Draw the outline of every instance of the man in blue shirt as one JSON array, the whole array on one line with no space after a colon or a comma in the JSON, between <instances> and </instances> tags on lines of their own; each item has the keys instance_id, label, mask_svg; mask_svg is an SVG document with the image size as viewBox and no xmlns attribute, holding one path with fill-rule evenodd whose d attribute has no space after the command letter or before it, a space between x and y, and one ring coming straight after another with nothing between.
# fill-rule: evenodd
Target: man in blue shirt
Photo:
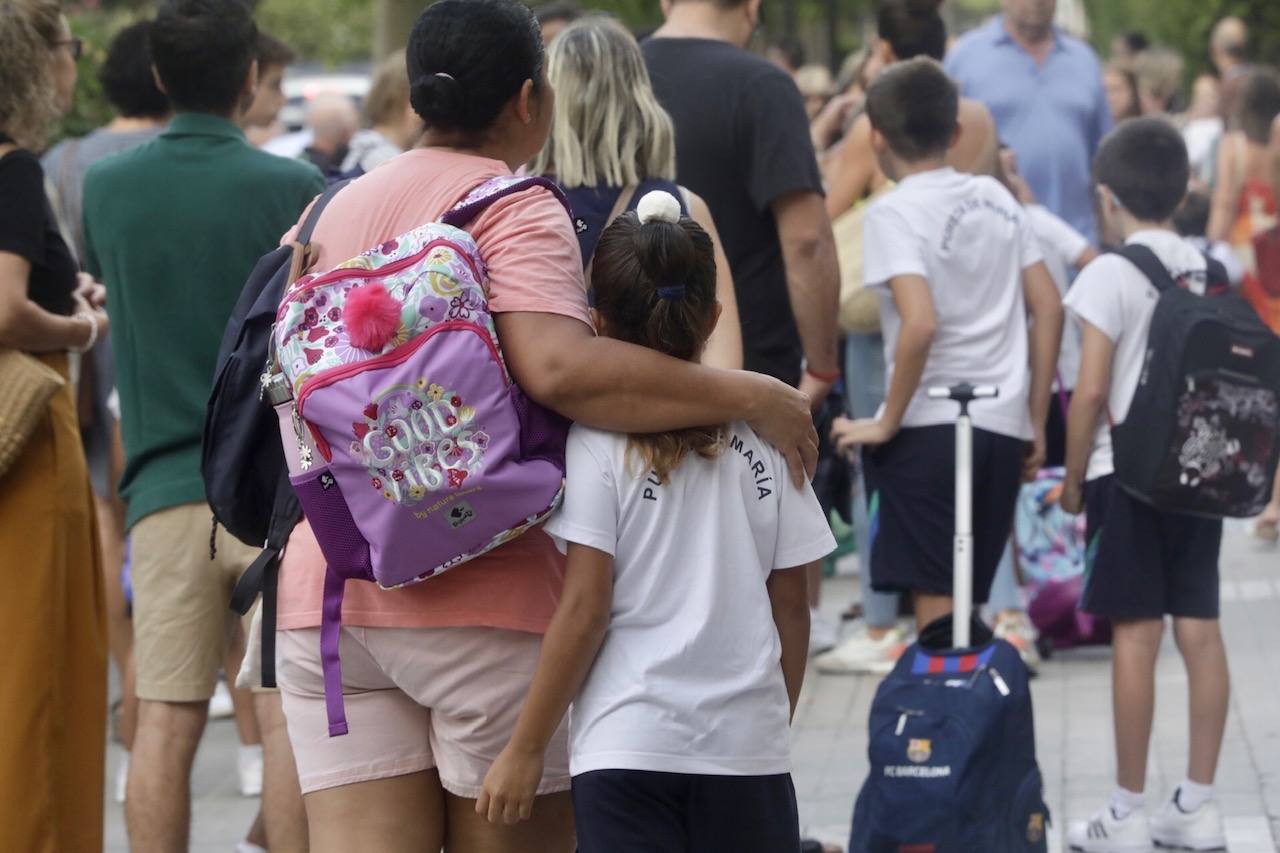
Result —
<instances>
[{"instance_id":1,"label":"man in blue shirt","mask_svg":"<svg viewBox=\"0 0 1280 853\"><path fill-rule=\"evenodd\" d=\"M1004 13L960 39L946 58L945 69L959 84L964 95L983 102L992 112L1002 140L1016 152L1025 177L1040 202L1096 243L1097 233L1091 186L1091 164L1096 150L1113 123L1104 92L1100 63L1090 47L1053 27L1056 0L1003 0Z\"/></svg>"}]
</instances>

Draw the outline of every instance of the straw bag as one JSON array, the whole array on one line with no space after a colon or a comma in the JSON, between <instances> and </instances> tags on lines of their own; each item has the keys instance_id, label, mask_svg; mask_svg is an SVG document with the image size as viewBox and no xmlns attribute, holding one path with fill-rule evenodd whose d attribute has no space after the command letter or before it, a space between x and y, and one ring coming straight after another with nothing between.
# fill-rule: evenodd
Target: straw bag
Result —
<instances>
[{"instance_id":1,"label":"straw bag","mask_svg":"<svg viewBox=\"0 0 1280 853\"><path fill-rule=\"evenodd\" d=\"M849 333L875 333L880 331L879 294L864 287L863 264L863 227L867 210L871 203L889 191L893 185L889 183L836 219L833 228L840 274L839 323L842 330Z\"/></svg>"},{"instance_id":2,"label":"straw bag","mask_svg":"<svg viewBox=\"0 0 1280 853\"><path fill-rule=\"evenodd\" d=\"M65 386L65 380L58 372L30 355L9 348L0 348L0 477L7 473L45 414L50 398Z\"/></svg>"}]
</instances>

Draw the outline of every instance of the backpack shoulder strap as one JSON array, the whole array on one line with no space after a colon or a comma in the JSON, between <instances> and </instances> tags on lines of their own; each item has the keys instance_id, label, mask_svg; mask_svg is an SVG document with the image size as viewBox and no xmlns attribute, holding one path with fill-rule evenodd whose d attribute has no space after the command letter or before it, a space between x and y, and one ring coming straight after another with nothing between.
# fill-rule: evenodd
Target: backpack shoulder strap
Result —
<instances>
[{"instance_id":1,"label":"backpack shoulder strap","mask_svg":"<svg viewBox=\"0 0 1280 853\"><path fill-rule=\"evenodd\" d=\"M551 192L564 208L567 214L572 217L571 207L566 196L556 183L547 178L538 176L530 177L502 176L488 180L472 191L455 206L441 217L441 223L458 228L464 228L493 204L502 199L525 191L535 187L541 187Z\"/></svg>"},{"instance_id":2,"label":"backpack shoulder strap","mask_svg":"<svg viewBox=\"0 0 1280 853\"><path fill-rule=\"evenodd\" d=\"M603 222L599 224L594 240L588 247L584 247L583 255L585 279L590 289L591 274L593 267L593 257L596 244L601 233L619 216L626 212L639 187L635 185L630 185L622 188L612 208Z\"/></svg>"},{"instance_id":3,"label":"backpack shoulder strap","mask_svg":"<svg viewBox=\"0 0 1280 853\"><path fill-rule=\"evenodd\" d=\"M326 188L325 192L318 197L298 233L296 241L304 246L308 244L323 212L333 198L353 180L348 179L335 182Z\"/></svg>"},{"instance_id":4,"label":"backpack shoulder strap","mask_svg":"<svg viewBox=\"0 0 1280 853\"><path fill-rule=\"evenodd\" d=\"M1178 286L1164 265L1150 248L1141 244L1131 243L1115 249L1113 253L1123 257L1139 269L1160 294L1168 290Z\"/></svg>"},{"instance_id":5,"label":"backpack shoulder strap","mask_svg":"<svg viewBox=\"0 0 1280 853\"><path fill-rule=\"evenodd\" d=\"M286 286L291 285L309 269L314 262L316 253L311 244L313 232L330 201L351 181L343 180L332 184L314 201L308 214L291 245L293 249L290 261Z\"/></svg>"}]
</instances>

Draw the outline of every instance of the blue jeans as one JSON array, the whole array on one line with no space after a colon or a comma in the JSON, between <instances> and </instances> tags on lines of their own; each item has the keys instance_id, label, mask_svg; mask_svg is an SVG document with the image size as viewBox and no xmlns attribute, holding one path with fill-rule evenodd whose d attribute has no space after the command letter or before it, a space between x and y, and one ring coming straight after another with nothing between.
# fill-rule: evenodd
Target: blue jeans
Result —
<instances>
[{"instance_id":1,"label":"blue jeans","mask_svg":"<svg viewBox=\"0 0 1280 853\"><path fill-rule=\"evenodd\" d=\"M851 416L855 418L870 418L875 416L885 397L886 383L883 339L880 334L866 334L850 333L846 339L846 358L845 381L847 398ZM870 528L864 480L860 471L855 482L852 517L860 567L859 575L864 619L868 628L885 629L893 627L897 621L900 597L895 593L875 592L871 586Z\"/></svg>"}]
</instances>

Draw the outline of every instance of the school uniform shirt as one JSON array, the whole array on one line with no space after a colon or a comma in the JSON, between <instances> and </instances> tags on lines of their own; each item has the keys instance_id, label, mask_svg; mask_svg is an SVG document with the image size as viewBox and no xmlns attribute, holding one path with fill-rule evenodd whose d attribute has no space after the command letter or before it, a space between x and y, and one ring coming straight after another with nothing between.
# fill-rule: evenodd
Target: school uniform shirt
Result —
<instances>
[{"instance_id":1,"label":"school uniform shirt","mask_svg":"<svg viewBox=\"0 0 1280 853\"><path fill-rule=\"evenodd\" d=\"M1061 296L1065 298L1072 281L1072 269L1080 257L1089 247L1088 239L1064 220L1040 204L1032 204L1025 207L1033 232L1040 244L1046 266ZM1077 323L1070 320L1064 324L1056 378L1064 390L1074 390L1079 369L1081 332Z\"/></svg>"},{"instance_id":2,"label":"school uniform shirt","mask_svg":"<svg viewBox=\"0 0 1280 853\"><path fill-rule=\"evenodd\" d=\"M1117 424L1122 423L1126 417L1141 374L1151 321L1158 297L1157 290L1137 267L1118 255L1108 254L1098 258L1078 276L1065 301L1066 308L1082 321L1096 327L1115 344L1107 411L1100 417L1086 474L1087 481L1114 473L1111 433L1108 416ZM1126 243L1144 245L1152 250L1166 267L1174 280L1195 293L1204 294L1207 281L1207 263L1205 257L1192 245L1171 231L1149 230L1133 234Z\"/></svg>"},{"instance_id":3,"label":"school uniform shirt","mask_svg":"<svg viewBox=\"0 0 1280 853\"><path fill-rule=\"evenodd\" d=\"M771 571L803 566L832 552L835 542L811 486L795 489L781 455L740 422L726 426L726 446L715 460L689 455L663 485L637 467L625 436L574 425L568 441L566 501L545 528L562 546L570 541L613 555L614 591L608 633L571 713L571 774L610 769L743 776L784 774L790 771L789 704L780 663L781 647L766 587Z\"/></svg>"},{"instance_id":4,"label":"school uniform shirt","mask_svg":"<svg viewBox=\"0 0 1280 853\"><path fill-rule=\"evenodd\" d=\"M954 423L958 410L954 401L929 399L928 388L965 382L999 387L999 397L974 403L971 408L974 427L1025 441L1033 437L1027 397L1030 383L1026 312L1021 272L1044 258L1025 211L1005 188L992 178L964 175L948 167L909 176L869 207L864 224L864 274L866 286L879 290L887 383L891 383L901 322L889 285L893 278L912 274L927 279L938 323L920 383L903 417L903 428Z\"/></svg>"}]
</instances>

